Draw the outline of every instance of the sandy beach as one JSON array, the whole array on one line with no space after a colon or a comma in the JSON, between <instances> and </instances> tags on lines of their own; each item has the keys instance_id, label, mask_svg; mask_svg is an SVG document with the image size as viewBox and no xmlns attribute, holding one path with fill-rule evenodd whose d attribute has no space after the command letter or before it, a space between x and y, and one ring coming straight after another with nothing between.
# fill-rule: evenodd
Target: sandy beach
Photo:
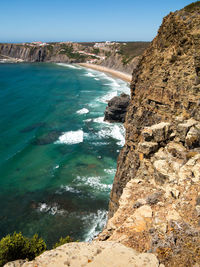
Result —
<instances>
[{"instance_id":1,"label":"sandy beach","mask_svg":"<svg viewBox=\"0 0 200 267\"><path fill-rule=\"evenodd\" d=\"M77 65L81 65L80 66L92 69L99 71L101 71L109 74L125 81L130 83L132 79L132 76L129 74L125 73L115 70L102 66L94 64L84 63L80 63Z\"/></svg>"}]
</instances>

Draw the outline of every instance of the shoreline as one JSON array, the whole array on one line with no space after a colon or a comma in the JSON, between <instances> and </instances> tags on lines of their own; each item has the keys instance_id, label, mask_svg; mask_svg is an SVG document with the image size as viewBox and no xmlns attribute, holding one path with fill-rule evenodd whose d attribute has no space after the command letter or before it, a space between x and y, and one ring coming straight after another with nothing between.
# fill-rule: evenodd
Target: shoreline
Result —
<instances>
[{"instance_id":1,"label":"shoreline","mask_svg":"<svg viewBox=\"0 0 200 267\"><path fill-rule=\"evenodd\" d=\"M77 63L77 65L81 65L80 66L92 69L103 72L107 73L124 81L130 83L132 79L132 75L125 73L112 69L99 65L87 63Z\"/></svg>"}]
</instances>

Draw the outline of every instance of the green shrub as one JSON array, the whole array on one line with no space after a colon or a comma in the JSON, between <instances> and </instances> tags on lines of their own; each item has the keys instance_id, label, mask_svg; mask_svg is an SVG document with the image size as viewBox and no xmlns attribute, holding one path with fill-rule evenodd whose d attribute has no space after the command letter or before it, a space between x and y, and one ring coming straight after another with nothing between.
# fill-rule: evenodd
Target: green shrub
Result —
<instances>
[{"instance_id":1,"label":"green shrub","mask_svg":"<svg viewBox=\"0 0 200 267\"><path fill-rule=\"evenodd\" d=\"M106 51L105 54L106 57L110 57L111 55L111 51Z\"/></svg>"},{"instance_id":2,"label":"green shrub","mask_svg":"<svg viewBox=\"0 0 200 267\"><path fill-rule=\"evenodd\" d=\"M32 260L46 250L46 245L43 239L39 238L37 234L35 235L31 238L24 237L21 232L19 233L16 233L16 232L12 235L8 235L0 240L0 266L3 266L5 263L19 259L25 259Z\"/></svg>"},{"instance_id":3,"label":"green shrub","mask_svg":"<svg viewBox=\"0 0 200 267\"><path fill-rule=\"evenodd\" d=\"M100 49L98 48L93 48L92 54L93 53L98 55L100 51Z\"/></svg>"},{"instance_id":4,"label":"green shrub","mask_svg":"<svg viewBox=\"0 0 200 267\"><path fill-rule=\"evenodd\" d=\"M57 243L55 243L55 245L53 246L53 250L54 249L59 246L63 245L67 243L73 242L73 239L69 236L64 237L66 238L61 237Z\"/></svg>"},{"instance_id":5,"label":"green shrub","mask_svg":"<svg viewBox=\"0 0 200 267\"><path fill-rule=\"evenodd\" d=\"M127 65L133 58L134 57L128 57L124 56L122 59L122 61L123 65Z\"/></svg>"}]
</instances>

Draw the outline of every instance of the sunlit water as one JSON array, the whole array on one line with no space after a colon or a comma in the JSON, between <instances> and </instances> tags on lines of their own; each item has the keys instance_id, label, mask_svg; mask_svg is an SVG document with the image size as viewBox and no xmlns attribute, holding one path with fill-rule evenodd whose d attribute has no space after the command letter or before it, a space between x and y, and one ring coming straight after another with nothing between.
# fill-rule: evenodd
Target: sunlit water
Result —
<instances>
[{"instance_id":1,"label":"sunlit water","mask_svg":"<svg viewBox=\"0 0 200 267\"><path fill-rule=\"evenodd\" d=\"M122 92L129 92L127 84L120 80L109 77L103 73L82 68L74 65L58 64L0 64L0 197L0 238L14 231L22 231L24 235L30 236L36 233L43 237L50 248L61 236L71 235L75 240L90 240L105 226L109 197L116 168L116 162L117 156L124 142L124 130L121 124L111 124L103 122L103 116L106 105L106 101Z\"/></svg>"}]
</instances>

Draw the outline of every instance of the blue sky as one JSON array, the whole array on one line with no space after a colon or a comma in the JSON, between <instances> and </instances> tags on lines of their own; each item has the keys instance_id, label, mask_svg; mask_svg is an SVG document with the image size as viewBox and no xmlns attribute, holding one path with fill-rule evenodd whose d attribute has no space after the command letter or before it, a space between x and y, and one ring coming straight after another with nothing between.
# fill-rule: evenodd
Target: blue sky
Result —
<instances>
[{"instance_id":1,"label":"blue sky","mask_svg":"<svg viewBox=\"0 0 200 267\"><path fill-rule=\"evenodd\" d=\"M191 0L125 0L92 0L4 0L0 0L0 42L13 42L34 41L38 40L45 41L98 41L107 40L130 41L151 41L155 36L164 16L170 12L180 9L194 1Z\"/></svg>"}]
</instances>

